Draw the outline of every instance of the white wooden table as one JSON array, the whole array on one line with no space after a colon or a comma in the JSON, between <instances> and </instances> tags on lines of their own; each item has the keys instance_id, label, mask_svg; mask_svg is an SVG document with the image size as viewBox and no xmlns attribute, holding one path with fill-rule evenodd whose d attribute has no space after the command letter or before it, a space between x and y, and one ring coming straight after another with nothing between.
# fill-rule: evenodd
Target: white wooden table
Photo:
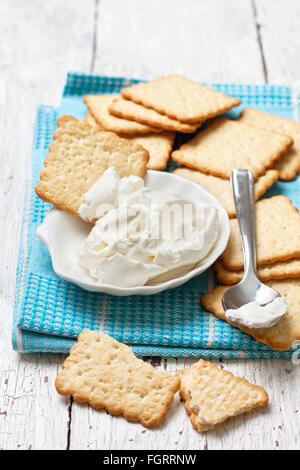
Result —
<instances>
[{"instance_id":1,"label":"white wooden table","mask_svg":"<svg viewBox=\"0 0 300 470\"><path fill-rule=\"evenodd\" d=\"M295 84L300 77L300 2L295 0L49 0L0 0L0 137L1 179L0 308L0 449L288 449L300 448L300 365L293 365L290 360L222 360L222 366L266 388L270 396L270 403L266 410L232 420L210 433L202 435L194 431L178 398L174 402L164 425L157 430L148 430L139 425L81 406L59 396L54 390L54 380L64 358L59 355L19 355L12 351L10 339L15 285L15 277L25 180L29 173L33 123L38 103L58 105L67 71L94 72L100 74L148 79L175 72L199 81L214 82L268 83ZM157 367L173 371L189 365L193 360L163 360L154 360Z\"/></svg>"}]
</instances>

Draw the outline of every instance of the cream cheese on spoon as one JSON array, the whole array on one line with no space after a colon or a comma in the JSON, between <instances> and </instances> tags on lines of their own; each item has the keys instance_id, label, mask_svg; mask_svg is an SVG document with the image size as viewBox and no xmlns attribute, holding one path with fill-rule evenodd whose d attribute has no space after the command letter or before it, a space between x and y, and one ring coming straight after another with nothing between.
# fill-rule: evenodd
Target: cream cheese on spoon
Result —
<instances>
[{"instance_id":1,"label":"cream cheese on spoon","mask_svg":"<svg viewBox=\"0 0 300 470\"><path fill-rule=\"evenodd\" d=\"M250 328L264 328L269 327L276 323L278 319L286 312L287 308L287 303L283 297L276 297L273 301L263 306L259 305L256 301L250 302L237 309L230 309L226 310L225 314L228 319L234 322L238 322Z\"/></svg>"},{"instance_id":2,"label":"cream cheese on spoon","mask_svg":"<svg viewBox=\"0 0 300 470\"><path fill-rule=\"evenodd\" d=\"M177 277L186 272L205 259L218 239L219 231L218 210L214 207L206 205L160 191L155 191L145 187L143 178L132 176L120 178L115 168L109 168L86 194L84 203L80 206L79 213L82 219L89 221L97 219L87 238L83 241L79 253L79 262L97 282L124 287L133 287L163 281Z\"/></svg>"}]
</instances>

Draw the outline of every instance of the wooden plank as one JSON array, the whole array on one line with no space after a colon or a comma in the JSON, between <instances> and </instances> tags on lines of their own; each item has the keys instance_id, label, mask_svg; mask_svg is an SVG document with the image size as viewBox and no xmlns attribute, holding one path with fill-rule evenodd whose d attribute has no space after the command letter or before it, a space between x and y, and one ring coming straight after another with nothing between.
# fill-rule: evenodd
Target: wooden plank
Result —
<instances>
[{"instance_id":1,"label":"wooden plank","mask_svg":"<svg viewBox=\"0 0 300 470\"><path fill-rule=\"evenodd\" d=\"M97 47L95 61L95 71L101 74L149 79L172 73L178 73L197 81L216 82L264 82L264 76L259 46L257 40L251 0L226 0L191 0L187 2L183 0L163 0L151 0L150 5L148 0L115 0L112 8L111 0L100 0L97 30Z\"/></svg>"},{"instance_id":2,"label":"wooden plank","mask_svg":"<svg viewBox=\"0 0 300 470\"><path fill-rule=\"evenodd\" d=\"M300 73L300 59L299 55L300 45L300 36L299 32L300 18L300 2L297 0L253 0L256 7L257 15L257 22L260 32L267 70L268 80L271 83L278 83L288 85L296 85L299 89L300 85L299 81Z\"/></svg>"},{"instance_id":3,"label":"wooden plank","mask_svg":"<svg viewBox=\"0 0 300 470\"><path fill-rule=\"evenodd\" d=\"M37 105L41 103L58 104L67 70L78 69L89 71L91 65L93 36L94 4L93 0L82 1L76 0L41 2L37 0L3 0L0 4L0 29L1 33L0 56L1 79L6 89L6 98L0 104L0 121L1 125L0 150L2 157L2 166L0 204L1 231L0 258L3 274L0 279L0 350L0 449L27 449L31 448L56 449L64 449L67 445L69 413L65 401L55 393L53 384L58 368L62 361L61 356L19 356L11 350L11 322L14 298L15 276L24 193L24 182L30 171L30 164L33 124Z\"/></svg>"}]
</instances>

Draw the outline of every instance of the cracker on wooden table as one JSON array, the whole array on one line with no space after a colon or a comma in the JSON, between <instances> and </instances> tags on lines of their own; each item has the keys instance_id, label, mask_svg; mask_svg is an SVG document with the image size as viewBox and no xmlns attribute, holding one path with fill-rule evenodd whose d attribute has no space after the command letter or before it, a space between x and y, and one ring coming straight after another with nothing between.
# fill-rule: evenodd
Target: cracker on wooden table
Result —
<instances>
[{"instance_id":1,"label":"cracker on wooden table","mask_svg":"<svg viewBox=\"0 0 300 470\"><path fill-rule=\"evenodd\" d=\"M56 390L63 395L72 395L75 401L89 403L95 410L104 408L112 415L123 415L128 421L139 422L149 428L159 426L163 421L175 394L179 388L180 382L179 378L163 371L158 371L149 364L137 358L129 347L104 334L83 329L78 338L78 342L72 347L69 357L64 362L62 371L58 375L55 382Z\"/></svg>"},{"instance_id":2,"label":"cracker on wooden table","mask_svg":"<svg viewBox=\"0 0 300 470\"><path fill-rule=\"evenodd\" d=\"M117 133L117 134L136 135L146 134L152 132L161 132L161 129L156 128L129 120L118 118L109 113L109 107L112 103L119 95L117 94L103 94L101 95L85 95L83 99L90 112L98 123L103 129Z\"/></svg>"},{"instance_id":3,"label":"cracker on wooden table","mask_svg":"<svg viewBox=\"0 0 300 470\"><path fill-rule=\"evenodd\" d=\"M257 265L260 266L268 264L272 264L278 261L283 261L296 258L300 258L300 214L289 199L282 195L261 200L255 203L256 225ZM228 244L221 258L225 267L230 270L243 270L243 260L242 247L237 219L230 219L230 225L231 231Z\"/></svg>"},{"instance_id":4,"label":"cracker on wooden table","mask_svg":"<svg viewBox=\"0 0 300 470\"><path fill-rule=\"evenodd\" d=\"M269 328L255 328L251 329L231 321L226 316L222 304L222 298L225 292L230 286L219 285L213 289L210 293L206 294L201 297L201 302L205 309L214 314L219 318L238 328L242 331L250 335L258 341L276 350L289 350L295 341L300 340L300 278L288 279L267 281L266 284L277 291L284 296L288 306L287 312L283 316L275 325Z\"/></svg>"},{"instance_id":5,"label":"cracker on wooden table","mask_svg":"<svg viewBox=\"0 0 300 470\"><path fill-rule=\"evenodd\" d=\"M71 116L61 116L57 122L58 127L54 133L54 140L49 147L49 154L45 160L45 166L40 175L40 181L35 188L38 196L42 199L52 204L59 209L78 215L78 210L84 199L84 195L109 167L115 167L121 177L132 174L141 177L145 175L149 158L148 152L141 146L119 137L115 133L102 131L98 126L91 125L84 120L79 120Z\"/></svg>"},{"instance_id":6,"label":"cracker on wooden table","mask_svg":"<svg viewBox=\"0 0 300 470\"><path fill-rule=\"evenodd\" d=\"M265 112L259 111L253 108L245 108L238 119L239 122L250 126L272 132L275 132L291 136L294 141L294 145L283 155L281 159L276 162L274 167L280 171L280 179L287 181L294 179L297 173L300 169L300 122L299 122Z\"/></svg>"},{"instance_id":7,"label":"cracker on wooden table","mask_svg":"<svg viewBox=\"0 0 300 470\"><path fill-rule=\"evenodd\" d=\"M155 133L138 136L129 136L123 135L123 137L129 140L134 143L141 145L148 151L150 157L147 166L148 169L157 170L162 170L166 168L172 148L175 136L175 132L164 131L159 134ZM87 112L85 119L92 125L97 125L97 123L91 114Z\"/></svg>"},{"instance_id":8,"label":"cracker on wooden table","mask_svg":"<svg viewBox=\"0 0 300 470\"><path fill-rule=\"evenodd\" d=\"M227 212L230 218L232 218L236 216L234 203L230 181L210 175L204 174L199 171L190 169L185 167L179 167L173 173L177 175L188 179L201 185L205 189L215 196L222 204ZM267 189L271 187L278 178L278 171L274 170L268 170L264 175L260 176L254 186L255 190L254 192L255 200L258 200L261 195L265 193Z\"/></svg>"},{"instance_id":9,"label":"cracker on wooden table","mask_svg":"<svg viewBox=\"0 0 300 470\"><path fill-rule=\"evenodd\" d=\"M178 75L171 75L144 83L142 82L122 89L121 93L124 98L135 102L144 106L152 109L171 118L187 123L197 123L222 113L240 104L240 100L214 90L194 82Z\"/></svg>"},{"instance_id":10,"label":"cracker on wooden table","mask_svg":"<svg viewBox=\"0 0 300 470\"><path fill-rule=\"evenodd\" d=\"M180 392L180 396L184 400L186 410L195 429L199 432L204 432L223 422L231 417L236 416L254 409L265 405L268 401L268 395L264 389L256 385L253 385L243 378L237 377L227 370L221 369L214 364L204 360L200 360L189 368L183 370L178 373L181 379Z\"/></svg>"},{"instance_id":11,"label":"cracker on wooden table","mask_svg":"<svg viewBox=\"0 0 300 470\"><path fill-rule=\"evenodd\" d=\"M259 129L252 128L235 121L224 118L216 118L204 129L199 131L194 138L184 144L177 150L172 153L172 158L179 163L183 165L200 171L204 173L211 174L222 178L229 179L231 171L235 168L251 169L255 180L261 175L265 173L267 169L273 166L275 161L292 145L293 141L290 137L278 134L273 134L270 140L270 133Z\"/></svg>"},{"instance_id":12,"label":"cracker on wooden table","mask_svg":"<svg viewBox=\"0 0 300 470\"><path fill-rule=\"evenodd\" d=\"M273 263L275 264L265 265L258 267L257 272L259 279L263 282L270 280L291 278L295 278L300 277L300 259L293 259L288 261ZM235 284L241 281L243 277L244 273L243 271L235 271L227 270L224 266L221 260L217 260L214 266L216 272L217 280L222 284Z\"/></svg>"},{"instance_id":13,"label":"cracker on wooden table","mask_svg":"<svg viewBox=\"0 0 300 470\"><path fill-rule=\"evenodd\" d=\"M125 119L128 119L148 125L153 126L167 130L171 130L186 133L194 133L201 124L201 122L197 123L196 125L186 124L174 119L169 118L165 115L159 113L153 109L147 108L132 101L120 98L113 101L109 108L109 112L115 116Z\"/></svg>"}]
</instances>

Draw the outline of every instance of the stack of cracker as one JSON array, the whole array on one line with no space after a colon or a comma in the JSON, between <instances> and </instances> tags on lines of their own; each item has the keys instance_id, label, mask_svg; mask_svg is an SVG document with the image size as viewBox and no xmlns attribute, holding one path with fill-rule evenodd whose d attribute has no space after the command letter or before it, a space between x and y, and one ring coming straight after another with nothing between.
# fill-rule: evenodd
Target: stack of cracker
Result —
<instances>
[{"instance_id":1,"label":"stack of cracker","mask_svg":"<svg viewBox=\"0 0 300 470\"><path fill-rule=\"evenodd\" d=\"M243 256L237 218L230 219L231 233L227 248L215 264L218 282L222 283L211 292L202 296L201 301L204 307L218 317L239 328L259 341L277 350L287 350L291 348L294 341L300 340L300 214L287 197L282 195L261 200L255 203L256 217L256 232L258 276L261 280L284 296L288 305L288 310L278 323L269 328L251 329L229 321L225 315L222 305L222 298L225 291L232 285L240 281L243 276Z\"/></svg>"},{"instance_id":2,"label":"stack of cracker","mask_svg":"<svg viewBox=\"0 0 300 470\"><path fill-rule=\"evenodd\" d=\"M84 101L89 110L86 120L91 124L96 124L104 130L114 132L118 135L142 146L149 152L150 158L148 164L148 169L162 170L166 168L172 149L175 132L188 134L196 131L206 119L216 116L240 104L239 100L213 90L176 75L170 75L159 79L144 83L139 83L122 89L120 94L85 95Z\"/></svg>"}]
</instances>

